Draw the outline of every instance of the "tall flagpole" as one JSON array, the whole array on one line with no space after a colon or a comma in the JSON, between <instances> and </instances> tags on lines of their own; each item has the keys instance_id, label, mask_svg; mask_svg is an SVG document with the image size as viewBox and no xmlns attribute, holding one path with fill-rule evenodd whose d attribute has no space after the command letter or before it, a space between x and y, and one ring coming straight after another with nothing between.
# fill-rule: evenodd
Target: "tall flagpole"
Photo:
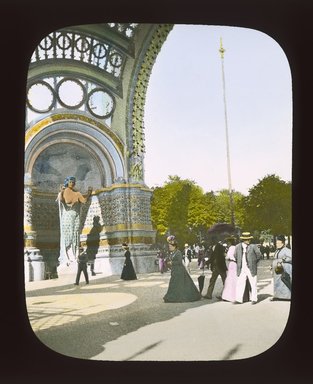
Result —
<instances>
[{"instance_id":1,"label":"tall flagpole","mask_svg":"<svg viewBox=\"0 0 313 384\"><path fill-rule=\"evenodd\" d=\"M230 161L229 148L228 127L227 113L226 98L225 84L224 65L224 56L225 50L223 47L222 42L222 38L220 38L220 47L219 51L221 56L222 72L223 89L224 107L225 121L226 143L227 164L228 178L228 185L230 201L231 219L231 224L235 226L234 208L233 195L231 179L231 172Z\"/></svg>"}]
</instances>

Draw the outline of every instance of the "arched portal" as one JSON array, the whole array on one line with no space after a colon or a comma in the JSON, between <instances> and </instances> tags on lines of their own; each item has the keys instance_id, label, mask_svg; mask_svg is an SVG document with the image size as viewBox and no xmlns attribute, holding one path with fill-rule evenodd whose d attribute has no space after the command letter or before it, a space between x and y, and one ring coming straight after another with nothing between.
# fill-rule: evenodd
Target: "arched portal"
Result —
<instances>
[{"instance_id":1,"label":"arched portal","mask_svg":"<svg viewBox=\"0 0 313 384\"><path fill-rule=\"evenodd\" d=\"M37 178L35 185L41 189L47 190L48 186L43 182L47 179L51 190L55 189L68 174L75 174L77 179L79 189L87 189L88 182L96 189L111 185L116 179L123 178L125 173L123 146L119 138L109 131L105 125L101 125L95 121L71 114L69 115L61 114L63 115L52 115L49 119L45 119L34 125L30 128L26 135L25 156L25 165L26 173L30 174L34 171ZM45 157L41 154L45 149ZM38 162L33 170L36 161ZM41 155L40 161L37 159Z\"/></svg>"},{"instance_id":2,"label":"arched portal","mask_svg":"<svg viewBox=\"0 0 313 384\"><path fill-rule=\"evenodd\" d=\"M58 210L55 200L60 186L68 175L74 175L77 180L76 188L85 193L89 185L93 187L92 199L82 208L80 244L86 245L95 220L101 225L97 249L96 268L108 274L119 274L123 263L123 252L119 244L125 241L129 243L137 272L147 272L155 270L155 253L152 249L155 239L155 232L152 227L150 209L151 190L144 183L144 128L143 124L145 97L150 74L156 57L173 24L124 24L108 23L104 24L69 27L52 33L45 37L35 49L30 62L27 91L27 110L25 141L25 213L24 217L25 249L38 248L50 273L57 264L59 249L59 233Z\"/></svg>"}]
</instances>

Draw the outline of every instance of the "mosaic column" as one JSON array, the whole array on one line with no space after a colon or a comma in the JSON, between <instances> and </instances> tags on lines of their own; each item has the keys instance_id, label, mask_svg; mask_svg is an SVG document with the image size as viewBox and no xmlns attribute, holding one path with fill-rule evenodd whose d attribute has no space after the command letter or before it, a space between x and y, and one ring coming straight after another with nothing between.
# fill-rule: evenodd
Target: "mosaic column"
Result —
<instances>
[{"instance_id":1,"label":"mosaic column","mask_svg":"<svg viewBox=\"0 0 313 384\"><path fill-rule=\"evenodd\" d=\"M43 256L40 255L40 251L36 246L36 231L33 230L32 219L32 213L33 205L32 207L33 197L33 187L31 179L28 174L25 175L24 190L24 266L25 282L35 281L40 280L44 280L45 276L45 264L43 260Z\"/></svg>"}]
</instances>

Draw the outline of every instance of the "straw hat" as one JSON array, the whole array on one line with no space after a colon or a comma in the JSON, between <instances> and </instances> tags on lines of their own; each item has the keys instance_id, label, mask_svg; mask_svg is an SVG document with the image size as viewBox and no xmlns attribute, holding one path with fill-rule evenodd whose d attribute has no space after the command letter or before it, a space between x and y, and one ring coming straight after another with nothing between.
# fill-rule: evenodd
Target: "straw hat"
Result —
<instances>
[{"instance_id":1,"label":"straw hat","mask_svg":"<svg viewBox=\"0 0 313 384\"><path fill-rule=\"evenodd\" d=\"M253 236L251 236L250 232L243 232L241 236L240 237L241 240L249 240L253 238Z\"/></svg>"}]
</instances>

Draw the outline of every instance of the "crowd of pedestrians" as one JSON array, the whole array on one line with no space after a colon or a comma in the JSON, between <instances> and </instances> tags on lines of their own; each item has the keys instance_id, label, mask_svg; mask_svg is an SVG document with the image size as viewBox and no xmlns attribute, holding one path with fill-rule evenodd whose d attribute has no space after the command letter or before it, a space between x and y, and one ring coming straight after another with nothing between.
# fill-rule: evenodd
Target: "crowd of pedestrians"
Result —
<instances>
[{"instance_id":1,"label":"crowd of pedestrians","mask_svg":"<svg viewBox=\"0 0 313 384\"><path fill-rule=\"evenodd\" d=\"M226 237L223 241L219 241L217 236L212 236L207 247L203 244L192 246L185 242L183 251L179 251L177 239L172 235L167 237L168 250L158 250L157 255L160 274L170 272L170 277L168 289L163 299L166 303L198 301L202 298L211 300L217 279L221 278L223 287L220 295L215 295L218 299L236 304L240 304L249 300L252 304L258 303L257 284L257 275L258 264L264 257L259 245L251 243L253 236L248 232L242 232L238 242L235 236ZM286 239L284 235L277 235L276 240L276 246L273 255L273 260L270 267L273 278L273 295L270 301L279 300L291 300L292 270L292 253L290 247L286 246ZM191 263L195 258L197 267L203 273L205 268L210 269L211 273L206 292L202 297L201 293L202 288L196 286L191 276ZM121 274L121 280L136 280L137 276L132 262L128 244L123 242L122 247L124 251L124 262ZM80 277L83 271L86 284L90 284L87 270L88 256L85 248L80 247L77 262L78 266L75 285L79 285Z\"/></svg>"},{"instance_id":2,"label":"crowd of pedestrians","mask_svg":"<svg viewBox=\"0 0 313 384\"><path fill-rule=\"evenodd\" d=\"M286 245L286 238L283 234L276 236L276 247L268 244L252 244L253 236L248 232L243 232L239 238L238 244L236 237L229 237L220 241L217 236L211 235L208 246L202 241L198 244L190 245L185 242L183 250L179 250L179 245L174 235L167 237L168 249L158 249L157 256L160 274L170 271L171 275L167 292L164 298L164 302L181 302L198 300L202 297L211 300L216 282L219 276L223 284L223 291L218 298L238 304L248 300L253 304L257 304L257 268L261 259L269 259L273 251L272 273L274 286L272 300L291 300L292 272L292 253L290 247ZM60 250L59 265L69 265L72 261L77 261L77 272L75 285L79 285L80 277L83 271L86 284L90 284L87 267L89 263L92 277L96 274L94 270L94 263L99 244L99 234L102 228L98 216L94 217L93 227L87 238L86 248L79 247L79 229L81 204L87 203L92 193L92 187L88 188L87 194L83 195L75 189L76 177L69 176L64 181L56 200L59 205L60 227ZM202 289L196 287L190 275L192 259L196 259L198 268L204 272L205 267L212 271L206 294L201 296ZM137 276L131 258L131 254L127 243L122 243L125 258L121 274L121 280L136 280Z\"/></svg>"},{"instance_id":3,"label":"crowd of pedestrians","mask_svg":"<svg viewBox=\"0 0 313 384\"><path fill-rule=\"evenodd\" d=\"M292 266L292 253L290 247L286 246L286 238L283 234L276 236L276 244L275 248L258 244L252 242L253 237L250 232L243 232L237 241L235 236L230 236L220 241L217 236L212 236L207 246L203 243L190 246L186 243L183 250L179 252L177 240L173 235L167 238L169 251L158 251L159 269L161 273L169 271L171 275L167 294L163 300L167 302L193 301L202 297L211 301L217 278L221 278L223 286L221 294L216 296L218 299L238 304L248 301L253 305L258 302L257 286L258 266L261 259L270 259L270 252L266 255L269 248L272 253L273 260L270 267L274 283L273 300L291 300ZM193 296L195 284L186 283L186 273L190 276L191 259L195 259L199 270L210 269L211 273L206 293L202 296ZM191 299L187 301L186 289L190 291ZM182 279L177 279L179 269ZM177 295L180 291L182 296ZM201 288L197 290L201 293Z\"/></svg>"}]
</instances>

